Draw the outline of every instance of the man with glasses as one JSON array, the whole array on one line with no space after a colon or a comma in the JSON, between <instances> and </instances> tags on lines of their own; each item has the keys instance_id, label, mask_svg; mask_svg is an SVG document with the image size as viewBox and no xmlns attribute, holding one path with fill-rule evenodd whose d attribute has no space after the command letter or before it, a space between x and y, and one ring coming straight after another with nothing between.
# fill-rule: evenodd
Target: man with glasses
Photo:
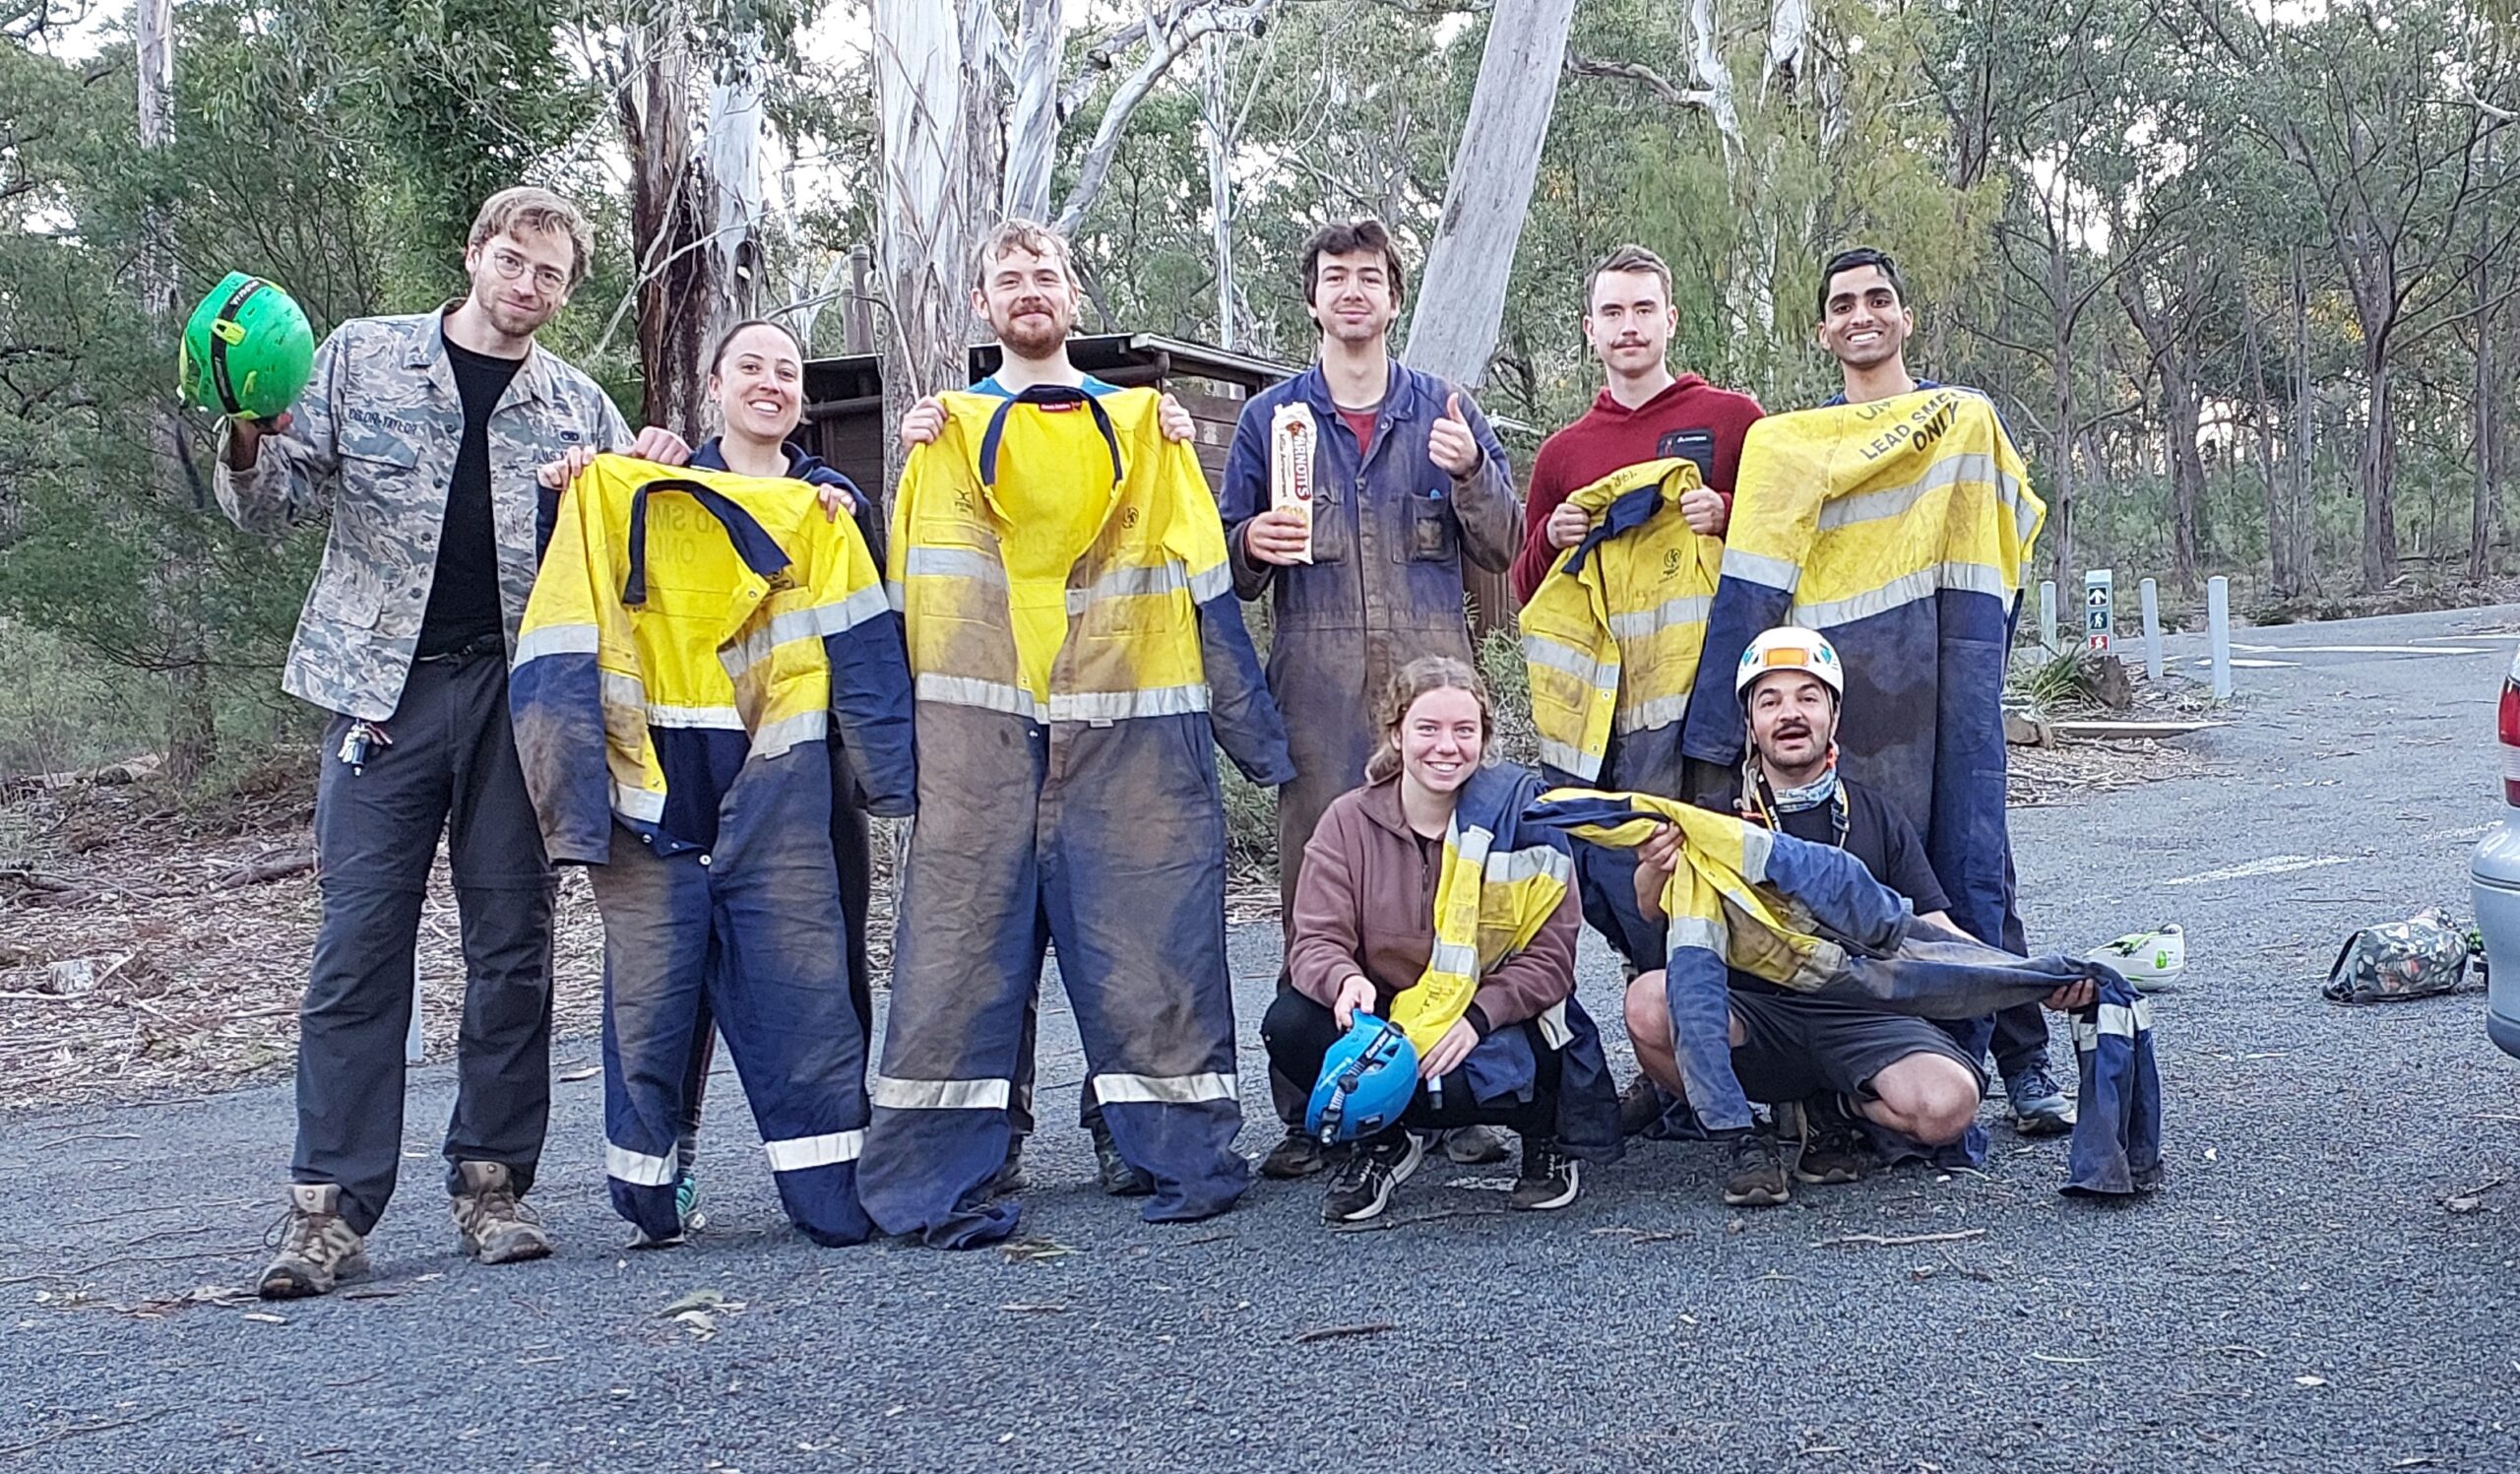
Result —
<instances>
[{"instance_id":1,"label":"man with glasses","mask_svg":"<svg viewBox=\"0 0 2520 1474\"><path fill-rule=\"evenodd\" d=\"M446 832L468 980L458 1050L460 1091L444 1148L462 1249L487 1264L542 1257L550 1242L520 1196L531 1186L548 1117L552 881L509 727L506 661L536 574L536 468L612 449L679 465L689 449L670 431L631 432L599 387L535 342L590 269L591 235L576 209L543 189L512 188L484 203L468 237L468 294L433 313L346 321L317 350L311 382L293 411L268 425L229 419L221 433L215 492L239 527L276 535L330 510L328 545L287 660L283 687L332 714L322 746L314 825L323 912L300 1020L297 1138L282 1243L259 1284L267 1299L319 1295L367 1270L365 1244L394 1188L403 1138L404 1044L413 1003L414 949L423 894L441 832Z\"/></svg>"}]
</instances>

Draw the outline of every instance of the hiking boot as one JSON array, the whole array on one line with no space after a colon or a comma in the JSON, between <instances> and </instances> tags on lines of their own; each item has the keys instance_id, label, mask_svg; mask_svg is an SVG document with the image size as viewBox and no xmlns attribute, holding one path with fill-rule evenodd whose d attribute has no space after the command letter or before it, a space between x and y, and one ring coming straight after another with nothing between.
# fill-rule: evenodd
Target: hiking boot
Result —
<instances>
[{"instance_id":1,"label":"hiking boot","mask_svg":"<svg viewBox=\"0 0 2520 1474\"><path fill-rule=\"evenodd\" d=\"M330 1184L291 1184L288 1210L265 1241L276 1245L277 1254L263 1271L257 1291L267 1301L327 1295L337 1284L366 1277L370 1267L361 1235L350 1229L340 1215L341 1187Z\"/></svg>"},{"instance_id":2,"label":"hiking boot","mask_svg":"<svg viewBox=\"0 0 2520 1474\"><path fill-rule=\"evenodd\" d=\"M1799 1149L1795 1155L1793 1177L1805 1184L1832 1186L1855 1184L1873 1166L1874 1158L1866 1137L1836 1097L1818 1097L1796 1108L1795 1114L1802 1123Z\"/></svg>"},{"instance_id":3,"label":"hiking boot","mask_svg":"<svg viewBox=\"0 0 2520 1474\"><path fill-rule=\"evenodd\" d=\"M2004 1084L2017 1133L2026 1136L2050 1136L2070 1134L2076 1120L2075 1106L2044 1065L2034 1065L2006 1078Z\"/></svg>"},{"instance_id":4,"label":"hiking boot","mask_svg":"<svg viewBox=\"0 0 2520 1474\"><path fill-rule=\"evenodd\" d=\"M1354 1223L1371 1220L1385 1211L1397 1186L1411 1177L1421 1162L1425 1146L1416 1133L1395 1129L1369 1141L1356 1143L1335 1173L1324 1199L1324 1220L1333 1223Z\"/></svg>"},{"instance_id":5,"label":"hiking boot","mask_svg":"<svg viewBox=\"0 0 2520 1474\"><path fill-rule=\"evenodd\" d=\"M1660 1086L1641 1071L1619 1097L1620 1127L1623 1135L1631 1137L1645 1133L1661 1119L1669 1103Z\"/></svg>"},{"instance_id":6,"label":"hiking boot","mask_svg":"<svg viewBox=\"0 0 2520 1474\"><path fill-rule=\"evenodd\" d=\"M1790 1200L1791 1178L1774 1122L1763 1120L1753 1126L1721 1133L1730 1141L1730 1170L1722 1190L1722 1203L1733 1207L1767 1207L1783 1205Z\"/></svg>"},{"instance_id":7,"label":"hiking boot","mask_svg":"<svg viewBox=\"0 0 2520 1474\"><path fill-rule=\"evenodd\" d=\"M1157 1186L1151 1175L1129 1163L1120 1153L1107 1126L1098 1121L1091 1128L1098 1173L1098 1185L1104 1194L1119 1197L1151 1196Z\"/></svg>"},{"instance_id":8,"label":"hiking boot","mask_svg":"<svg viewBox=\"0 0 2520 1474\"><path fill-rule=\"evenodd\" d=\"M1500 1134L1492 1127L1475 1124L1443 1131L1440 1135L1443 1151L1448 1160L1458 1165L1475 1166L1501 1164L1509 1159L1509 1150Z\"/></svg>"},{"instance_id":9,"label":"hiking boot","mask_svg":"<svg viewBox=\"0 0 2520 1474\"><path fill-rule=\"evenodd\" d=\"M1296 1127L1289 1127L1286 1136L1264 1157L1259 1169L1262 1176L1274 1180L1293 1180L1320 1173L1328 1164L1322 1144Z\"/></svg>"},{"instance_id":10,"label":"hiking boot","mask_svg":"<svg viewBox=\"0 0 2520 1474\"><path fill-rule=\"evenodd\" d=\"M1572 1203L1580 1191L1579 1163L1564 1153L1555 1141L1532 1136L1524 1136L1521 1172L1509 1194L1509 1208L1530 1211L1554 1210Z\"/></svg>"},{"instance_id":11,"label":"hiking boot","mask_svg":"<svg viewBox=\"0 0 2520 1474\"><path fill-rule=\"evenodd\" d=\"M1029 1186L1022 1162L1022 1154L1026 1138L1024 1134L1016 1133L1011 1135L1001 1167L987 1185L989 1197L1005 1196L1021 1191Z\"/></svg>"},{"instance_id":12,"label":"hiking boot","mask_svg":"<svg viewBox=\"0 0 2520 1474\"><path fill-rule=\"evenodd\" d=\"M453 1195L451 1206L463 1252L487 1265L543 1258L551 1252L551 1244L536 1214L520 1203L510 1167L498 1163L465 1162L457 1164L462 1188Z\"/></svg>"}]
</instances>

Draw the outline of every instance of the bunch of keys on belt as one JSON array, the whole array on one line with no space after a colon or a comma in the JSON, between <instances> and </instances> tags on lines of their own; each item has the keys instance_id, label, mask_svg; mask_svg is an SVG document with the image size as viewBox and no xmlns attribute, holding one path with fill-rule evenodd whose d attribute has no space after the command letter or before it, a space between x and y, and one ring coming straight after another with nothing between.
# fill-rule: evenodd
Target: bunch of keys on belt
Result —
<instances>
[{"instance_id":1,"label":"bunch of keys on belt","mask_svg":"<svg viewBox=\"0 0 2520 1474\"><path fill-rule=\"evenodd\" d=\"M393 745L393 740L382 723L359 721L353 723L346 732L338 751L338 760L352 767L354 774L361 774L373 748Z\"/></svg>"}]
</instances>

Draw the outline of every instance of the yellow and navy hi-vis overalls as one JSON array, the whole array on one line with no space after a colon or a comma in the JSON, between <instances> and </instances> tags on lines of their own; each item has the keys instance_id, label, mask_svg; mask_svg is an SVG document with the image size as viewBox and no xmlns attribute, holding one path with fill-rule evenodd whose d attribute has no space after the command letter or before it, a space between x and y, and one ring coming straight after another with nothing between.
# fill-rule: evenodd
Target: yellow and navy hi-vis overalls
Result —
<instances>
[{"instance_id":1,"label":"yellow and navy hi-vis overalls","mask_svg":"<svg viewBox=\"0 0 2520 1474\"><path fill-rule=\"evenodd\" d=\"M1586 540L1563 552L1521 612L1520 620L1543 769L1552 785L1591 784L1686 799L1681 740L1725 544L1693 532L1677 509L1681 497L1701 484L1697 467L1685 459L1663 459L1631 465L1572 493L1568 499L1594 517ZM1579 840L1574 846L1579 895L1587 920L1639 971L1662 966L1664 929L1644 917L1634 898L1634 852ZM1719 697L1730 700L1729 672L1720 673Z\"/></svg>"},{"instance_id":2,"label":"yellow and navy hi-vis overalls","mask_svg":"<svg viewBox=\"0 0 2520 1474\"><path fill-rule=\"evenodd\" d=\"M816 1243L850 1245L869 1236L854 1178L866 1123L864 1041L850 999L829 826L832 779L826 741L833 720L873 813L911 813L915 785L909 678L898 625L861 536L848 518L826 519L812 485L601 456L570 487L525 616L510 679L518 749L553 862L586 864L605 928L604 1065L607 1167L615 1208L653 1240L677 1236L676 1144L697 1019L704 994L750 1099L788 1217Z\"/></svg>"},{"instance_id":3,"label":"yellow and navy hi-vis overalls","mask_svg":"<svg viewBox=\"0 0 2520 1474\"><path fill-rule=\"evenodd\" d=\"M920 807L907 859L891 1003L859 1190L877 1225L948 1248L985 1243L1013 1232L1020 1209L988 1194L1009 1143L1008 1109L1026 1007L1053 943L1087 1056L1092 1088L1120 1154L1157 1182L1145 1220L1192 1220L1227 1209L1247 1184L1247 1164L1230 1149L1240 1122L1224 923L1225 832L1212 741L1262 785L1292 777L1285 737L1230 587L1221 524L1191 448L1163 438L1153 390L1034 389L1016 397L947 393L942 433L912 454L898 488L888 560L916 688Z\"/></svg>"}]
</instances>

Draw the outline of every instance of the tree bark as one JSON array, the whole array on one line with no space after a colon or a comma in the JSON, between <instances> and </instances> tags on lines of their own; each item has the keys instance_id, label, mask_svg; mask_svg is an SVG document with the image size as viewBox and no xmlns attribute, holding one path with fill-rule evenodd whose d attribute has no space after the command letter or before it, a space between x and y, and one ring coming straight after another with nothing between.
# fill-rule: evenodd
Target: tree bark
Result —
<instances>
[{"instance_id":1,"label":"tree bark","mask_svg":"<svg viewBox=\"0 0 2520 1474\"><path fill-rule=\"evenodd\" d=\"M1405 355L1411 365L1474 388L1482 380L1501 321L1507 285L1553 105L1574 0L1498 0L1489 22L1480 74L1452 165L1444 204L1412 315Z\"/></svg>"},{"instance_id":2,"label":"tree bark","mask_svg":"<svg viewBox=\"0 0 2520 1474\"><path fill-rule=\"evenodd\" d=\"M2277 600L2291 598L2293 591L2289 569L2290 538L2284 495L2278 481L2275 416L2265 374L2262 331L2246 275L2240 278L2243 369L2249 386L2254 419L2253 454L2261 482L2269 562L2269 591Z\"/></svg>"},{"instance_id":3,"label":"tree bark","mask_svg":"<svg viewBox=\"0 0 2520 1474\"><path fill-rule=\"evenodd\" d=\"M965 68L961 37L950 8L924 0L874 0L874 69L884 197L879 210L877 263L882 292L892 311L886 381L888 407L942 389L963 387L968 379L964 349L973 324L966 287L974 244L964 164Z\"/></svg>"},{"instance_id":4,"label":"tree bark","mask_svg":"<svg viewBox=\"0 0 2520 1474\"><path fill-rule=\"evenodd\" d=\"M760 161L763 110L760 87L762 52L760 33L747 30L737 34L724 70L711 89L703 160L704 190L715 204L713 232L707 249L707 276L715 292L703 337L713 348L735 323L760 315L764 210L765 206Z\"/></svg>"},{"instance_id":5,"label":"tree bark","mask_svg":"<svg viewBox=\"0 0 2520 1474\"><path fill-rule=\"evenodd\" d=\"M1060 120L1058 113L1058 73L1064 33L1064 0L1021 0L1016 43L1013 111L1007 126L1007 162L1002 212L1006 217L1041 221L1049 217Z\"/></svg>"},{"instance_id":6,"label":"tree bark","mask_svg":"<svg viewBox=\"0 0 2520 1474\"><path fill-rule=\"evenodd\" d=\"M167 629L167 674L173 689L166 736L166 772L176 783L188 783L206 771L216 752L215 717L209 689L204 611L197 582L204 558L200 522L206 511L188 462L185 420L172 394L152 394L147 432L161 505L158 562L153 573L159 616ZM171 0L140 0L135 19L137 136L142 151L156 154L173 147L174 67ZM180 329L179 277L173 224L167 203L154 196L143 209L141 249L137 266L139 303L158 343L172 343Z\"/></svg>"},{"instance_id":7,"label":"tree bark","mask_svg":"<svg viewBox=\"0 0 2520 1474\"><path fill-rule=\"evenodd\" d=\"M2315 549L2313 463L2316 447L2317 400L2310 353L2307 269L2303 249L2297 246L2292 254L2293 402L2293 450L2288 487L2292 508L2289 524L2293 554L2289 564L2296 582L2288 594L2297 597L2307 592L2313 582Z\"/></svg>"},{"instance_id":8,"label":"tree bark","mask_svg":"<svg viewBox=\"0 0 2520 1474\"><path fill-rule=\"evenodd\" d=\"M649 25L641 73L622 91L620 106L625 141L632 163L632 239L641 272L635 293L643 380L642 420L697 441L706 418L706 349L718 297L712 282L712 237L718 213L706 172L696 162L691 112L697 70L684 18L669 7Z\"/></svg>"},{"instance_id":9,"label":"tree bark","mask_svg":"<svg viewBox=\"0 0 2520 1474\"><path fill-rule=\"evenodd\" d=\"M1216 342L1228 351L1238 347L1237 297L1233 254L1236 207L1230 170L1234 146L1234 124L1223 39L1213 35L1206 40L1201 93L1203 136L1209 184L1216 304Z\"/></svg>"},{"instance_id":10,"label":"tree bark","mask_svg":"<svg viewBox=\"0 0 2520 1474\"><path fill-rule=\"evenodd\" d=\"M2366 409L2357 459L2357 479L2362 492L2362 589L2366 593L2380 591L2398 576L2400 557L2393 501L2396 455L2393 368L2385 342L2366 342L2363 357Z\"/></svg>"}]
</instances>

